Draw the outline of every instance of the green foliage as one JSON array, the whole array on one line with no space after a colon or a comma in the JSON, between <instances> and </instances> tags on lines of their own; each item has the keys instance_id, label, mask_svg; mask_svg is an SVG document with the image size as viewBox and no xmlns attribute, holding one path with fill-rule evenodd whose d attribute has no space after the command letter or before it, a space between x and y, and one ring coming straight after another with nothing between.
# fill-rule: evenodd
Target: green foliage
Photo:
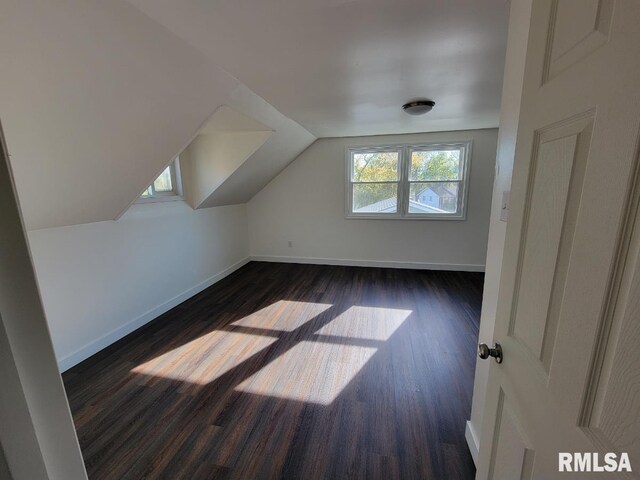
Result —
<instances>
[{"instance_id":1,"label":"green foliage","mask_svg":"<svg viewBox=\"0 0 640 480\"><path fill-rule=\"evenodd\" d=\"M354 155L353 166L353 182L374 182L397 181L398 177L398 156L397 152L376 152L374 153L358 153Z\"/></svg>"},{"instance_id":2,"label":"green foliage","mask_svg":"<svg viewBox=\"0 0 640 480\"><path fill-rule=\"evenodd\" d=\"M411 164L410 180L415 181L454 180L459 179L459 150L451 151L418 151L412 153Z\"/></svg>"}]
</instances>

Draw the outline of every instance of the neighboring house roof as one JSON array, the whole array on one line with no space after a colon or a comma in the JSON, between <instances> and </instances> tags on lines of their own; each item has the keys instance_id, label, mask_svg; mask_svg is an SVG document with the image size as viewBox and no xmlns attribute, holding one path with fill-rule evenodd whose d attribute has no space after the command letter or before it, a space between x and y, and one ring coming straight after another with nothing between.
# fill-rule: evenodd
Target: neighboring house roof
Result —
<instances>
[{"instance_id":1,"label":"neighboring house roof","mask_svg":"<svg viewBox=\"0 0 640 480\"><path fill-rule=\"evenodd\" d=\"M441 209L423 204L413 200L409 200L409 206L411 210L411 213L451 213Z\"/></svg>"},{"instance_id":2,"label":"neighboring house roof","mask_svg":"<svg viewBox=\"0 0 640 480\"><path fill-rule=\"evenodd\" d=\"M361 213L387 213L395 211L397 207L397 199L393 197L356 209L354 212Z\"/></svg>"},{"instance_id":3,"label":"neighboring house roof","mask_svg":"<svg viewBox=\"0 0 640 480\"><path fill-rule=\"evenodd\" d=\"M387 213L394 212L397 207L397 201L395 197L392 197L354 210L355 213ZM411 211L413 212L419 211L421 213L449 213L444 210L419 203L413 200L409 200Z\"/></svg>"},{"instance_id":4,"label":"neighboring house roof","mask_svg":"<svg viewBox=\"0 0 640 480\"><path fill-rule=\"evenodd\" d=\"M421 196L422 194L428 190L430 190L440 197L447 196L456 196L456 193L451 190L443 185L439 184L440 185L436 185L430 186L419 192L417 196Z\"/></svg>"}]
</instances>

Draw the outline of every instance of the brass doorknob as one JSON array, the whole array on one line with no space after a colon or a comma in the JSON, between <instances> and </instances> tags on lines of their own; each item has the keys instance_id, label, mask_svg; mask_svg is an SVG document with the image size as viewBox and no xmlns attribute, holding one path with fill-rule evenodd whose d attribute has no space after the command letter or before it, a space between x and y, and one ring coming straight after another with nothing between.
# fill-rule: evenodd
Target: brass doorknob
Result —
<instances>
[{"instance_id":1,"label":"brass doorknob","mask_svg":"<svg viewBox=\"0 0 640 480\"><path fill-rule=\"evenodd\" d=\"M499 343L495 343L491 349L488 345L484 343L480 343L478 346L478 356L482 359L486 359L490 357L493 357L497 363L502 363L503 358L503 354L501 346Z\"/></svg>"}]
</instances>

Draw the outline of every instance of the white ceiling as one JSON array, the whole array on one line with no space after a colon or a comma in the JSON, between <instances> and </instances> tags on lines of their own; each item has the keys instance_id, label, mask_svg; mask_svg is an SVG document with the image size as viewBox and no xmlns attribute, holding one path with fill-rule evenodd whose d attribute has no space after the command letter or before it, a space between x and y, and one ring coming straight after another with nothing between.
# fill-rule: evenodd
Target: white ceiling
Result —
<instances>
[{"instance_id":1,"label":"white ceiling","mask_svg":"<svg viewBox=\"0 0 640 480\"><path fill-rule=\"evenodd\" d=\"M129 0L132 4L204 53L284 114L317 136L348 136L497 127L506 39L508 9L505 0ZM411 99L425 96L437 101L431 114L421 117L411 117L401 112L400 105Z\"/></svg>"}]
</instances>

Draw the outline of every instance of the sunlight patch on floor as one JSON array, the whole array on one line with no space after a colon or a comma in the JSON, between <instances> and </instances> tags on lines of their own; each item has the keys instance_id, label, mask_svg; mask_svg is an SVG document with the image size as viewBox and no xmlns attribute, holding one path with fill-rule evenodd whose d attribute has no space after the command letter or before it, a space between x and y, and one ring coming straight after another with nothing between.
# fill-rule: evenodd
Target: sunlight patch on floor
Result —
<instances>
[{"instance_id":1,"label":"sunlight patch on floor","mask_svg":"<svg viewBox=\"0 0 640 480\"><path fill-rule=\"evenodd\" d=\"M261 395L327 405L333 402L336 398L373 355L378 348L365 347L309 341L303 341L298 344L237 386L235 390Z\"/></svg>"},{"instance_id":2,"label":"sunlight patch on floor","mask_svg":"<svg viewBox=\"0 0 640 480\"><path fill-rule=\"evenodd\" d=\"M229 325L234 326L291 332L295 330L333 306L329 304L281 300L254 313L232 323Z\"/></svg>"},{"instance_id":3,"label":"sunlight patch on floor","mask_svg":"<svg viewBox=\"0 0 640 480\"><path fill-rule=\"evenodd\" d=\"M406 310L386 308L361 306L353 306L316 332L318 334L361 339L385 341L397 330L412 312L411 310Z\"/></svg>"},{"instance_id":4,"label":"sunlight patch on floor","mask_svg":"<svg viewBox=\"0 0 640 480\"><path fill-rule=\"evenodd\" d=\"M409 316L413 311L383 308L354 306L350 308L316 332L322 339L302 341L237 386L235 390L268 396L327 405L333 402L371 358L379 348L374 345L364 346L349 344L349 340L357 339L378 342L381 347ZM335 341L325 341L332 337Z\"/></svg>"},{"instance_id":5,"label":"sunlight patch on floor","mask_svg":"<svg viewBox=\"0 0 640 480\"><path fill-rule=\"evenodd\" d=\"M213 381L275 342L277 338L266 336L224 331L213 331L138 366L131 370L131 372L157 377L161 377L201 385L205 385Z\"/></svg>"}]
</instances>

